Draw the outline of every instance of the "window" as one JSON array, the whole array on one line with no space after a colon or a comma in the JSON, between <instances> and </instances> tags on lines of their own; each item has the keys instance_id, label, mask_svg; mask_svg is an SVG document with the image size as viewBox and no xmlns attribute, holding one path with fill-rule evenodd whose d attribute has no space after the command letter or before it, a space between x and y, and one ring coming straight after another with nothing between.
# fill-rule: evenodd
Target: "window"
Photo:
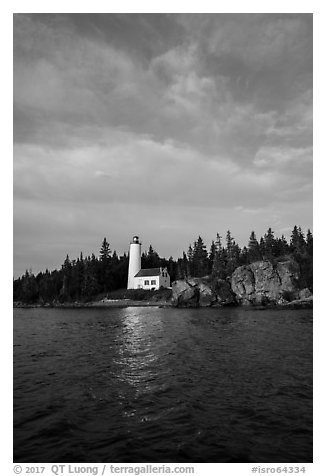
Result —
<instances>
[{"instance_id":1,"label":"window","mask_svg":"<svg viewBox=\"0 0 326 476\"><path fill-rule=\"evenodd\" d=\"M156 280L151 280L151 285L156 285Z\"/></svg>"},{"instance_id":2,"label":"window","mask_svg":"<svg viewBox=\"0 0 326 476\"><path fill-rule=\"evenodd\" d=\"M144 285L149 285L149 280L145 280L144 283Z\"/></svg>"}]
</instances>

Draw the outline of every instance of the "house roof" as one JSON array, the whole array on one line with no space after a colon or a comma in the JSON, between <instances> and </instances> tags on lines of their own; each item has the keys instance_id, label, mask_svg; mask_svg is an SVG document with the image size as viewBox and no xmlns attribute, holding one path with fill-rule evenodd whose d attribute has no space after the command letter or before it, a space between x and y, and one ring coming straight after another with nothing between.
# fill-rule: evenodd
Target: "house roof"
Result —
<instances>
[{"instance_id":1,"label":"house roof","mask_svg":"<svg viewBox=\"0 0 326 476\"><path fill-rule=\"evenodd\" d=\"M150 269L142 269L134 276L136 277L159 276L160 274L160 268L152 268Z\"/></svg>"}]
</instances>

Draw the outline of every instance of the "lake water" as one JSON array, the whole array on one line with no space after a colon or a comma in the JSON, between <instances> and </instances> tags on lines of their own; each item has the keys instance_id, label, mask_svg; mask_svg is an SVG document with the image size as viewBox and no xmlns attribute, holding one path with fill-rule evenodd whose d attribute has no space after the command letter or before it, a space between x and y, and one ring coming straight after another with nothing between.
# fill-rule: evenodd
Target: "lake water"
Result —
<instances>
[{"instance_id":1,"label":"lake water","mask_svg":"<svg viewBox=\"0 0 326 476\"><path fill-rule=\"evenodd\" d=\"M312 462L312 310L262 311L236 308L222 309L144 308L108 309L14 309L14 462L291 462Z\"/></svg>"}]
</instances>

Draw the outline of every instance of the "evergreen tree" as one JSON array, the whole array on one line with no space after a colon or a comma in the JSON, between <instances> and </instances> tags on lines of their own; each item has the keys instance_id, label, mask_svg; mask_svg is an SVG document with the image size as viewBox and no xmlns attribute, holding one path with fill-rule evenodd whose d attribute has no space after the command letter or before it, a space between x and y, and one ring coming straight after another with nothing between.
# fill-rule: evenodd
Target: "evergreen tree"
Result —
<instances>
[{"instance_id":1,"label":"evergreen tree","mask_svg":"<svg viewBox=\"0 0 326 476\"><path fill-rule=\"evenodd\" d=\"M249 251L247 247L245 245L244 247L241 251L240 256L240 261L239 259L240 266L241 266L245 265L250 264L249 253ZM259 243L258 245L258 250L259 248Z\"/></svg>"},{"instance_id":2,"label":"evergreen tree","mask_svg":"<svg viewBox=\"0 0 326 476\"><path fill-rule=\"evenodd\" d=\"M262 257L263 259L265 255L265 245L264 238L262 237L260 238L259 247L260 253Z\"/></svg>"},{"instance_id":3,"label":"evergreen tree","mask_svg":"<svg viewBox=\"0 0 326 476\"><path fill-rule=\"evenodd\" d=\"M311 229L308 229L306 239L307 249L308 255L312 257L313 255L313 236L310 230Z\"/></svg>"},{"instance_id":4,"label":"evergreen tree","mask_svg":"<svg viewBox=\"0 0 326 476\"><path fill-rule=\"evenodd\" d=\"M306 240L306 265L304 269L302 270L306 275L306 284L308 288L312 291L313 291L313 236L309 228L307 233Z\"/></svg>"},{"instance_id":5,"label":"evergreen tree","mask_svg":"<svg viewBox=\"0 0 326 476\"><path fill-rule=\"evenodd\" d=\"M145 268L153 268L160 267L160 258L157 252L153 249L152 245L150 245L149 248L148 252L145 256L145 260L144 265Z\"/></svg>"},{"instance_id":6,"label":"evergreen tree","mask_svg":"<svg viewBox=\"0 0 326 476\"><path fill-rule=\"evenodd\" d=\"M248 259L250 263L261 260L262 256L261 256L259 244L257 240L256 235L254 231L252 231L249 239L248 248Z\"/></svg>"},{"instance_id":7,"label":"evergreen tree","mask_svg":"<svg viewBox=\"0 0 326 476\"><path fill-rule=\"evenodd\" d=\"M188 276L194 276L194 254L193 249L191 245L189 245L188 252L187 251L188 262L189 272Z\"/></svg>"},{"instance_id":8,"label":"evergreen tree","mask_svg":"<svg viewBox=\"0 0 326 476\"><path fill-rule=\"evenodd\" d=\"M24 277L23 275L22 284L22 294L24 297L24 301L27 303L33 303L37 301L39 296L38 289L38 287L36 279L32 271L28 271L26 270Z\"/></svg>"},{"instance_id":9,"label":"evergreen tree","mask_svg":"<svg viewBox=\"0 0 326 476\"><path fill-rule=\"evenodd\" d=\"M72 277L72 265L68 253L62 267L63 278L62 281L62 287L60 291L60 300L64 302L65 301L70 301L71 299L70 293L70 289Z\"/></svg>"},{"instance_id":10,"label":"evergreen tree","mask_svg":"<svg viewBox=\"0 0 326 476\"><path fill-rule=\"evenodd\" d=\"M77 259L73 275L74 275L74 299L79 300L81 299L82 295L82 284L83 286L85 267L82 253L80 253L80 258Z\"/></svg>"},{"instance_id":11,"label":"evergreen tree","mask_svg":"<svg viewBox=\"0 0 326 476\"><path fill-rule=\"evenodd\" d=\"M100 291L108 292L111 287L111 271L110 267L111 263L111 252L109 243L107 241L106 237L104 237L100 250L99 255L99 265L97 266L98 270L98 282Z\"/></svg>"},{"instance_id":12,"label":"evergreen tree","mask_svg":"<svg viewBox=\"0 0 326 476\"><path fill-rule=\"evenodd\" d=\"M233 248L234 240L231 234L230 230L228 230L226 236L226 248L227 256L228 260L232 260L233 256Z\"/></svg>"},{"instance_id":13,"label":"evergreen tree","mask_svg":"<svg viewBox=\"0 0 326 476\"><path fill-rule=\"evenodd\" d=\"M49 286L50 288L50 281L51 277L49 272L47 268L45 272L46 273L40 273L37 275L36 280L38 284L39 294L39 298L42 303L45 303L51 300L50 291Z\"/></svg>"},{"instance_id":14,"label":"evergreen tree","mask_svg":"<svg viewBox=\"0 0 326 476\"><path fill-rule=\"evenodd\" d=\"M213 241L212 241L209 254L208 261L208 272L211 273L212 271L214 260L216 252L216 243Z\"/></svg>"},{"instance_id":15,"label":"evergreen tree","mask_svg":"<svg viewBox=\"0 0 326 476\"><path fill-rule=\"evenodd\" d=\"M222 243L221 239L222 241L222 239L218 232L216 235L216 239L215 244L216 252L220 254L221 256L222 254L222 249L223 251Z\"/></svg>"},{"instance_id":16,"label":"evergreen tree","mask_svg":"<svg viewBox=\"0 0 326 476\"><path fill-rule=\"evenodd\" d=\"M239 266L240 265L241 249L238 244L234 241L233 246L233 256L234 264L235 268Z\"/></svg>"},{"instance_id":17,"label":"evergreen tree","mask_svg":"<svg viewBox=\"0 0 326 476\"><path fill-rule=\"evenodd\" d=\"M282 233L281 239L281 243L282 255L287 255L285 254L289 253L289 246L286 239Z\"/></svg>"},{"instance_id":18,"label":"evergreen tree","mask_svg":"<svg viewBox=\"0 0 326 476\"><path fill-rule=\"evenodd\" d=\"M190 273L189 269L189 265L187 256L185 252L183 252L182 257L182 269L184 278L188 278L188 277Z\"/></svg>"},{"instance_id":19,"label":"evergreen tree","mask_svg":"<svg viewBox=\"0 0 326 476\"><path fill-rule=\"evenodd\" d=\"M119 259L117 254L115 250L114 250L111 258L111 262L112 266L116 266L119 263Z\"/></svg>"},{"instance_id":20,"label":"evergreen tree","mask_svg":"<svg viewBox=\"0 0 326 476\"><path fill-rule=\"evenodd\" d=\"M179 258L177 262L176 271L176 279L179 280L184 279L185 275L184 277L183 267L182 264L183 266L182 260Z\"/></svg>"},{"instance_id":21,"label":"evergreen tree","mask_svg":"<svg viewBox=\"0 0 326 476\"><path fill-rule=\"evenodd\" d=\"M85 269L84 276L82 284L82 294L85 300L89 300L94 297L102 290L100 286L100 280L101 276L100 275L99 262L95 256L93 252L91 256L92 257L88 257L85 265Z\"/></svg>"},{"instance_id":22,"label":"evergreen tree","mask_svg":"<svg viewBox=\"0 0 326 476\"><path fill-rule=\"evenodd\" d=\"M274 244L275 240L274 237L274 233L271 228L269 228L264 236L265 254L266 258L270 260L271 259L273 258Z\"/></svg>"},{"instance_id":23,"label":"evergreen tree","mask_svg":"<svg viewBox=\"0 0 326 476\"><path fill-rule=\"evenodd\" d=\"M288 245L284 235L281 236L283 237L274 239L273 248L273 257L281 257L287 255L288 251Z\"/></svg>"},{"instance_id":24,"label":"evergreen tree","mask_svg":"<svg viewBox=\"0 0 326 476\"><path fill-rule=\"evenodd\" d=\"M111 254L110 246L106 239L106 237L104 237L100 250L100 261L105 261L109 259Z\"/></svg>"},{"instance_id":25,"label":"evergreen tree","mask_svg":"<svg viewBox=\"0 0 326 476\"><path fill-rule=\"evenodd\" d=\"M295 256L300 259L300 255L304 254L306 248L306 244L303 233L302 232L301 227L298 227L295 225L291 234L290 243L290 249L291 251L294 255Z\"/></svg>"},{"instance_id":26,"label":"evergreen tree","mask_svg":"<svg viewBox=\"0 0 326 476\"><path fill-rule=\"evenodd\" d=\"M234 239L231 234L230 230L228 230L226 236L226 267L225 269L227 277L230 277L238 265L240 256L239 246L236 244Z\"/></svg>"},{"instance_id":27,"label":"evergreen tree","mask_svg":"<svg viewBox=\"0 0 326 476\"><path fill-rule=\"evenodd\" d=\"M208 257L206 247L200 235L195 243L194 242L193 259L194 275L198 277L200 277L205 276L208 272Z\"/></svg>"},{"instance_id":28,"label":"evergreen tree","mask_svg":"<svg viewBox=\"0 0 326 476\"><path fill-rule=\"evenodd\" d=\"M99 288L96 277L94 275L91 270L92 269L87 269L84 278L82 285L82 293L84 300L88 301L95 297L99 292Z\"/></svg>"},{"instance_id":29,"label":"evergreen tree","mask_svg":"<svg viewBox=\"0 0 326 476\"><path fill-rule=\"evenodd\" d=\"M218 232L216 235L215 246L215 252L212 265L212 269L211 273L213 278L224 279L226 276L226 260L225 251L222 246L221 237Z\"/></svg>"},{"instance_id":30,"label":"evergreen tree","mask_svg":"<svg viewBox=\"0 0 326 476\"><path fill-rule=\"evenodd\" d=\"M167 267L169 275L172 283L176 278L177 273L177 269L176 262L174 261L172 256L170 256Z\"/></svg>"},{"instance_id":31,"label":"evergreen tree","mask_svg":"<svg viewBox=\"0 0 326 476\"><path fill-rule=\"evenodd\" d=\"M305 253L306 249L306 242L302 230L300 226L298 229L298 242L299 252L304 253Z\"/></svg>"}]
</instances>

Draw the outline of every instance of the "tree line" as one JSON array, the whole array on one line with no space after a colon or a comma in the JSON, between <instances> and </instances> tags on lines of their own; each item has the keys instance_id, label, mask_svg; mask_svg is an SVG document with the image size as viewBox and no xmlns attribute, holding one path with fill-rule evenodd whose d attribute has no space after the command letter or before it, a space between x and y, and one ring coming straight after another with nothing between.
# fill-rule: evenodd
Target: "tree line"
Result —
<instances>
[{"instance_id":1,"label":"tree line","mask_svg":"<svg viewBox=\"0 0 326 476\"><path fill-rule=\"evenodd\" d=\"M228 229L223 243L221 235L217 234L208 249L200 235L182 256L175 260L172 256L168 259L161 258L150 244L148 251L142 253L141 260L142 268L166 267L172 280L193 277L201 277L209 275L214 279L229 279L237 267L262 260L268 260L273 263L279 261L293 259L299 264L301 272L299 285L313 290L313 235L309 229L305 235L300 227L294 226L289 243L284 236L277 238L271 228L258 240L255 231L251 232L247 245L242 248L238 245ZM104 237L97 258L94 254L84 257L82 252L77 259L71 260L67 254L60 270L40 272L35 276L32 271L26 271L24 275L13 281L13 300L25 303L86 302L127 286L129 257L126 253L118 257L116 251L111 251L109 242Z\"/></svg>"}]
</instances>

